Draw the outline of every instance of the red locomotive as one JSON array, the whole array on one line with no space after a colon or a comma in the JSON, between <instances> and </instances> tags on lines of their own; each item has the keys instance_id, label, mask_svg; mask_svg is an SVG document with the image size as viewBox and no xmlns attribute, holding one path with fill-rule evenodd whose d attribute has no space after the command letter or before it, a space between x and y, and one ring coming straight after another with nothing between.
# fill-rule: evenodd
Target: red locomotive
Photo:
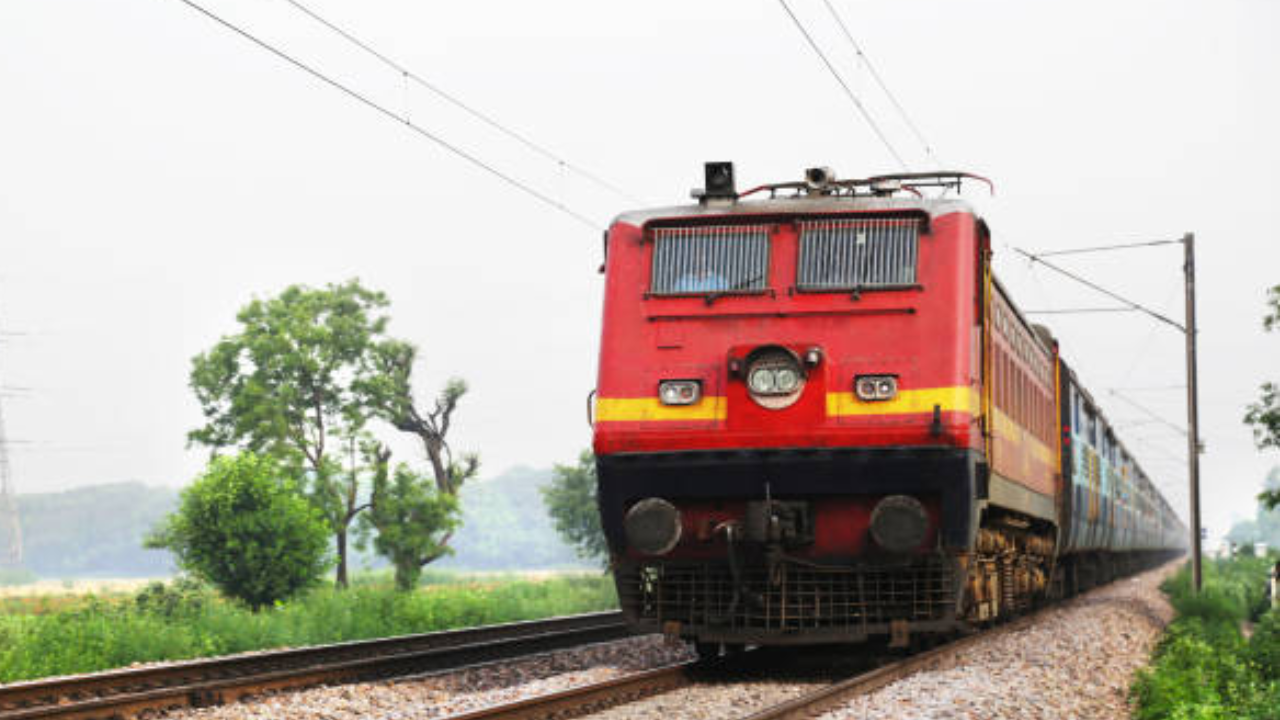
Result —
<instances>
[{"instance_id":1,"label":"red locomotive","mask_svg":"<svg viewBox=\"0 0 1280 720\"><path fill-rule=\"evenodd\" d=\"M914 633L944 633L1013 613L1181 552L1185 529L1121 444L1060 357L1049 332L1026 322L992 274L989 228L961 199L924 197L923 189L956 190L973 175L946 172L839 181L825 168L807 171L805 181L770 185L737 194L730 163L709 163L698 204L623 214L607 232L603 329L594 422L600 506L622 608L638 628L691 638L703 646L861 641L882 635L901 645Z\"/></svg>"}]
</instances>

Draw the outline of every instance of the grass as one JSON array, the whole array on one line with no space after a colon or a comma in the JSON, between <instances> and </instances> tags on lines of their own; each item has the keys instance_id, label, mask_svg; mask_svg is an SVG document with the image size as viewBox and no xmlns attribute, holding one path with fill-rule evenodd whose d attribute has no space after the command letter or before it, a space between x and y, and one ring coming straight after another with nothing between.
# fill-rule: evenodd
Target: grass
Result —
<instances>
[{"instance_id":1,"label":"grass","mask_svg":"<svg viewBox=\"0 0 1280 720\"><path fill-rule=\"evenodd\" d=\"M155 583L134 595L92 596L6 607L0 617L0 682L93 671L150 661L183 659L271 648L300 646L524 620L617 608L612 580L599 574L530 579L497 576L485 578L449 576L409 594L397 592L381 577L361 578L347 592L321 587L296 600L256 614L191 582Z\"/></svg>"},{"instance_id":2,"label":"grass","mask_svg":"<svg viewBox=\"0 0 1280 720\"><path fill-rule=\"evenodd\" d=\"M1152 665L1140 673L1133 689L1137 720L1280 720L1280 611L1269 609L1265 594L1268 571L1275 559L1242 558L1205 562L1202 593L1191 593L1189 571L1186 566L1161 586L1178 614L1158 646ZM1254 622L1252 635L1247 639L1240 629L1248 622Z\"/></svg>"}]
</instances>

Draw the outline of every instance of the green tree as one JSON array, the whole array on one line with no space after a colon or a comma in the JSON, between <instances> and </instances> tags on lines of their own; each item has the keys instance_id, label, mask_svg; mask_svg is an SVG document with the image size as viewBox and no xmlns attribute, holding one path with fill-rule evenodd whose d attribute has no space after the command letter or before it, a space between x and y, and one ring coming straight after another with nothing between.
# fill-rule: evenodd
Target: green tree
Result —
<instances>
[{"instance_id":1,"label":"green tree","mask_svg":"<svg viewBox=\"0 0 1280 720\"><path fill-rule=\"evenodd\" d=\"M336 585L347 586L347 544L350 525L367 506L361 503L360 468L356 467L354 448L367 434L365 429L375 409L390 404L378 392L394 392L398 385L391 379L375 377L379 371L375 358L406 345L385 335L388 318L382 311L390 304L384 294L363 288L356 279L318 289L296 284L273 298L253 300L238 312L239 332L222 338L212 349L193 358L190 382L206 418L206 424L189 433L189 442L218 449L236 447L271 455L298 480L327 519L337 552ZM340 461L344 450L348 452L346 466Z\"/></svg>"},{"instance_id":2,"label":"green tree","mask_svg":"<svg viewBox=\"0 0 1280 720\"><path fill-rule=\"evenodd\" d=\"M466 382L459 378L450 378L435 399L431 411L422 411L416 403L411 374L417 352L413 345L401 341L378 345L372 352L374 371L362 380L364 392L378 403L378 413L399 430L417 437L430 464L437 490L443 494L456 495L464 481L474 476L479 470L479 457L474 453L463 453L456 463L447 438L459 403L468 390Z\"/></svg>"},{"instance_id":3,"label":"green tree","mask_svg":"<svg viewBox=\"0 0 1280 720\"><path fill-rule=\"evenodd\" d=\"M292 481L271 458L244 451L236 456L213 458L203 475L183 491L179 507L147 540L148 547L169 548L182 568L212 584L228 596L240 599L256 610L288 598L316 582L329 566L327 551L328 528L322 514L299 494Z\"/></svg>"},{"instance_id":4,"label":"green tree","mask_svg":"<svg viewBox=\"0 0 1280 720\"><path fill-rule=\"evenodd\" d=\"M607 556L608 548L601 524L597 501L598 485L594 457L590 451L583 451L576 465L555 465L552 482L542 489L544 502L559 534L570 544L574 546L580 556L586 558L603 559Z\"/></svg>"},{"instance_id":5,"label":"green tree","mask_svg":"<svg viewBox=\"0 0 1280 720\"><path fill-rule=\"evenodd\" d=\"M377 346L372 354L375 372L369 373L364 392L378 403L378 413L398 430L412 434L419 440L432 470L431 479L435 486L435 496L451 498L456 512L458 494L464 482L478 474L480 457L474 453L463 453L455 460L448 437L460 401L469 388L461 378L451 378L436 397L430 410L423 410L417 405L411 377L417 349L409 343L393 342ZM422 536L410 540L402 538L391 541L394 545L422 548L441 547L441 552L425 551L417 554L419 568L447 554L449 544L458 523L455 519L439 537L433 524L410 525ZM389 462L389 456L376 458L376 472L381 472ZM378 449L374 454L378 455L387 451ZM426 493L425 489L414 493Z\"/></svg>"},{"instance_id":6,"label":"green tree","mask_svg":"<svg viewBox=\"0 0 1280 720\"><path fill-rule=\"evenodd\" d=\"M1261 397L1259 401L1248 406L1244 421L1253 428L1256 443L1259 449L1280 448L1280 383L1266 382L1261 387ZM1263 320L1264 329L1269 332L1280 328L1280 284L1269 289L1267 302L1268 311ZM1280 507L1280 489L1268 488L1259 495L1259 500L1271 508Z\"/></svg>"},{"instance_id":7,"label":"green tree","mask_svg":"<svg viewBox=\"0 0 1280 720\"><path fill-rule=\"evenodd\" d=\"M393 473L389 471L390 451L377 445L366 450L375 467L370 511L360 519L363 526L377 531L373 543L376 552L391 561L394 568L396 587L402 590L410 590L417 586L423 567L451 552L448 542L459 522L459 507L457 494L440 491L431 478L414 472L404 463L396 464Z\"/></svg>"}]
</instances>

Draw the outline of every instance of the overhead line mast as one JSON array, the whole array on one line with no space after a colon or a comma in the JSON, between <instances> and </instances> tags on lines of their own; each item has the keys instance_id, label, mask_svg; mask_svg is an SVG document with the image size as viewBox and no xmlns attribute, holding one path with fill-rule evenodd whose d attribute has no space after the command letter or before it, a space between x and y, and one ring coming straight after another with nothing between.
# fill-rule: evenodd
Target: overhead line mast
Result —
<instances>
[{"instance_id":1,"label":"overhead line mast","mask_svg":"<svg viewBox=\"0 0 1280 720\"><path fill-rule=\"evenodd\" d=\"M4 423L2 401L0 401L0 568L17 568L23 564L23 548L21 528L8 453L9 444Z\"/></svg>"}]
</instances>

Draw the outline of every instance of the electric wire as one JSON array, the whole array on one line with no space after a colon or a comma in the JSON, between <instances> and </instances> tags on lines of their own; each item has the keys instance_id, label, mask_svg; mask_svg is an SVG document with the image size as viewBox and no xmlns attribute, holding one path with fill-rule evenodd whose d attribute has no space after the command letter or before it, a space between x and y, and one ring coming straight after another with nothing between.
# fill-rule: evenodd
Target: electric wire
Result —
<instances>
[{"instance_id":1,"label":"electric wire","mask_svg":"<svg viewBox=\"0 0 1280 720\"><path fill-rule=\"evenodd\" d=\"M785 0L778 0L782 7L813 50L817 54L831 74L842 88L845 94L854 105L885 147L903 169L909 171L909 167L872 117L867 109L838 72L830 60L792 10Z\"/></svg>"},{"instance_id":2,"label":"electric wire","mask_svg":"<svg viewBox=\"0 0 1280 720\"><path fill-rule=\"evenodd\" d=\"M253 43L261 48L373 110L403 125L422 137L472 164L526 194L595 230L604 230L601 225L557 200L543 193L524 182L512 177L465 150L411 121L407 116L402 116L355 90L301 61L191 0L177 0L185 5Z\"/></svg>"},{"instance_id":3,"label":"electric wire","mask_svg":"<svg viewBox=\"0 0 1280 720\"><path fill-rule=\"evenodd\" d=\"M1160 240L1156 241L1150 241L1078 248L1034 253L1038 257L1044 257L1092 253L1123 249L1127 249L1176 244L1182 244L1183 240Z\"/></svg>"},{"instance_id":4,"label":"electric wire","mask_svg":"<svg viewBox=\"0 0 1280 720\"><path fill-rule=\"evenodd\" d=\"M863 63L865 63L870 74L877 84L895 107L904 122L923 147L926 155L930 157L938 168L942 166L930 143L912 120L906 110L884 81L869 58L858 43L853 38L843 19L829 0L823 0L824 5L835 20L842 33Z\"/></svg>"},{"instance_id":5,"label":"electric wire","mask_svg":"<svg viewBox=\"0 0 1280 720\"><path fill-rule=\"evenodd\" d=\"M630 202L641 206L644 202L599 176L564 159L553 152L470 105L358 38L348 31L322 16L297 0L285 0L288 4L364 51L398 73L483 123L514 140L561 167Z\"/></svg>"},{"instance_id":6,"label":"electric wire","mask_svg":"<svg viewBox=\"0 0 1280 720\"><path fill-rule=\"evenodd\" d=\"M1186 332L1184 326L1162 314L1143 306L1080 276L1046 261L1039 256L1013 246L1015 251L1025 256L1034 262L1037 262L1054 271L1124 304L1135 310L1142 312L1181 331Z\"/></svg>"},{"instance_id":7,"label":"electric wire","mask_svg":"<svg viewBox=\"0 0 1280 720\"><path fill-rule=\"evenodd\" d=\"M1109 394L1119 399L1157 423L1175 431L1185 436L1187 432L1186 428L1179 426L1164 419L1157 413L1151 410L1115 389L1110 389Z\"/></svg>"}]
</instances>

